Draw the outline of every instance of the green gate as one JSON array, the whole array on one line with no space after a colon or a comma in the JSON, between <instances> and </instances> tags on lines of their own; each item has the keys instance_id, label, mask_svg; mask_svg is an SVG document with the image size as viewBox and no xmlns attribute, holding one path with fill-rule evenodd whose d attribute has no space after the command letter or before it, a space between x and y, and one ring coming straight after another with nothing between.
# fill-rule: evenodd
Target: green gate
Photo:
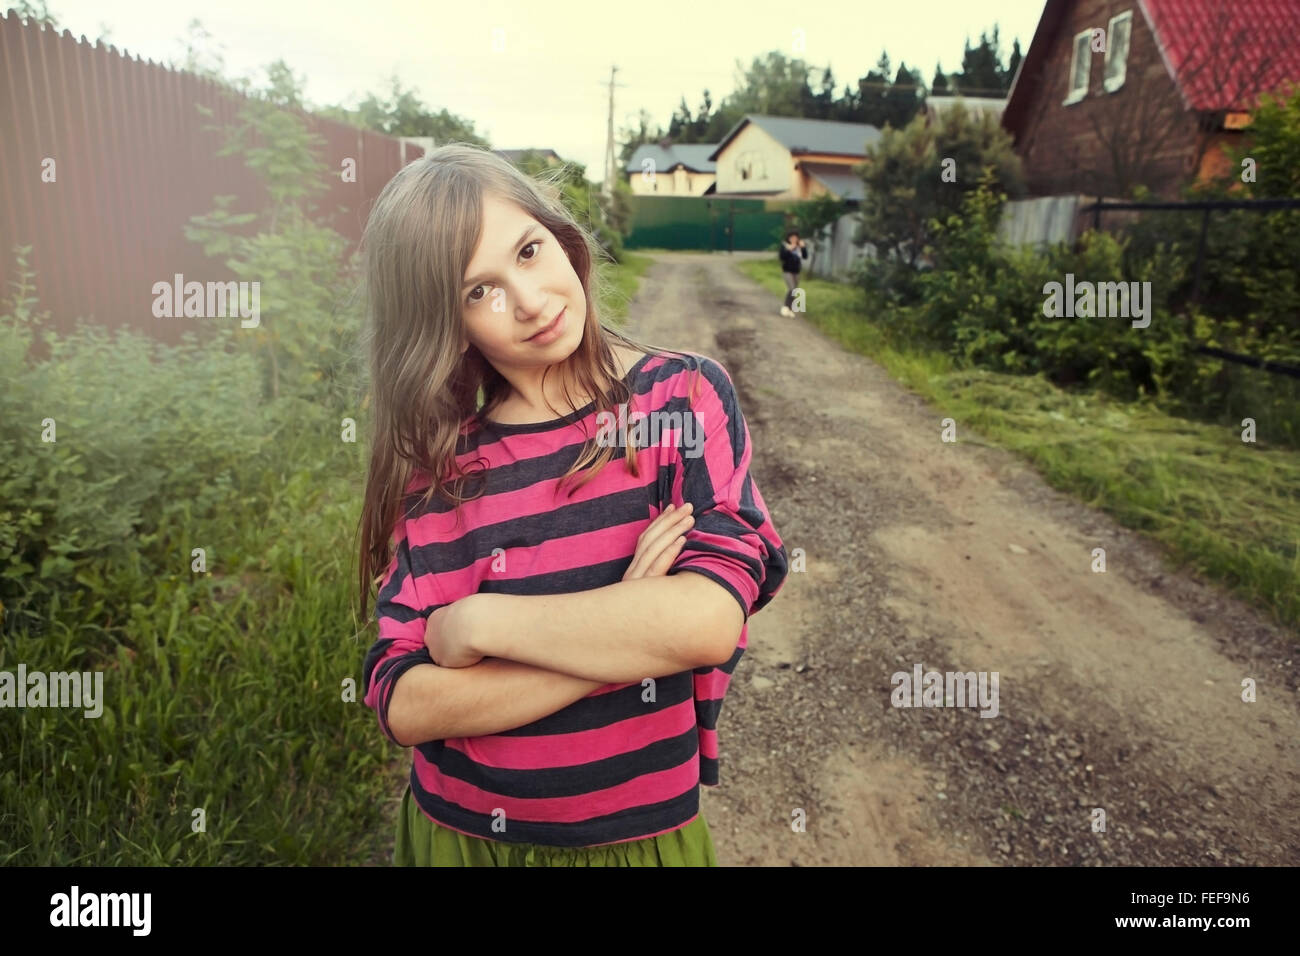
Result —
<instances>
[{"instance_id":1,"label":"green gate","mask_svg":"<svg viewBox=\"0 0 1300 956\"><path fill-rule=\"evenodd\" d=\"M671 197L635 196L630 199L631 214L624 248L655 248L704 251L747 251L776 250L787 221L785 210L793 204L790 200L741 199L702 197Z\"/></svg>"}]
</instances>

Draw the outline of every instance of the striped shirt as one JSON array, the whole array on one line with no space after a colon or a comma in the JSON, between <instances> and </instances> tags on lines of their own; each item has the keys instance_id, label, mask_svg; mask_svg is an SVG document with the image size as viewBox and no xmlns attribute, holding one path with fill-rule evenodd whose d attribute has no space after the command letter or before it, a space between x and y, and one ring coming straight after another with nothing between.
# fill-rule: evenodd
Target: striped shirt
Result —
<instances>
[{"instance_id":1,"label":"striped shirt","mask_svg":"<svg viewBox=\"0 0 1300 956\"><path fill-rule=\"evenodd\" d=\"M469 418L458 437L457 459L462 467L486 469L466 483L465 494L483 493L464 504L459 525L452 506L436 497L426 504L418 500L428 478L413 477L394 539L396 548L375 601L379 635L364 661L365 704L375 710L381 730L392 741L387 714L395 682L414 665L433 663L423 641L428 614L477 591L530 595L573 593L618 583L630 565L639 535L668 504L693 503L694 524L668 575L688 570L716 581L738 602L747 618L730 661L655 679L653 693L640 682L603 685L581 700L530 724L492 735L431 741L412 747L411 793L427 816L445 827L485 839L559 846L592 846L645 838L681 828L699 815L699 786L719 783L717 720L730 677L747 645L747 619L771 600L788 574L788 556L752 478L750 436L729 374L712 358L689 354L646 355L628 370L629 406L621 413L628 433L636 435L639 476L626 471L626 448L615 442L614 455L597 476L567 498L581 474L571 477L557 497L557 482L577 459L585 442L608 429L619 435L625 426L597 416L594 402L558 420L526 424L499 424Z\"/></svg>"}]
</instances>

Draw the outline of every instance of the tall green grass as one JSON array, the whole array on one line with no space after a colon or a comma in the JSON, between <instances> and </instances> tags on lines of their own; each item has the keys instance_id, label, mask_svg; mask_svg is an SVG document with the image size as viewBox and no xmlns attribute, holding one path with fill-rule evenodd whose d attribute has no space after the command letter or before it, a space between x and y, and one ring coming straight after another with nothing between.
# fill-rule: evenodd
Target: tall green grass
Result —
<instances>
[{"instance_id":1,"label":"tall green grass","mask_svg":"<svg viewBox=\"0 0 1300 956\"><path fill-rule=\"evenodd\" d=\"M376 630L355 620L356 529L367 461L366 437L343 441L343 418L365 421L356 389L340 385L264 402L262 374L249 357L195 341L172 349L126 331L113 335L91 325L53 341L49 360L28 361L28 346L41 329L30 288L0 312L0 362L7 386L0 398L0 606L5 611L0 671L103 671L103 713L88 719L81 708L0 709L0 863L11 865L316 865L382 863L391 858L394 806L409 753L388 743L362 701L361 664ZM649 259L604 268L612 287L629 298ZM40 440L46 417L57 424L55 443ZM207 569L193 570L195 548L203 549ZM626 312L616 301L613 322Z\"/></svg>"}]
</instances>

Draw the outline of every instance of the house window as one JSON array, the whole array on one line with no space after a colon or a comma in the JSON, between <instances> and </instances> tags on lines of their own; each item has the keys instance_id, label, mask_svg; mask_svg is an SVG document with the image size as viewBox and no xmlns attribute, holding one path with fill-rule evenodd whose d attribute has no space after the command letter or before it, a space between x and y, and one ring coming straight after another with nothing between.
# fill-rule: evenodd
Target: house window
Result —
<instances>
[{"instance_id":1,"label":"house window","mask_svg":"<svg viewBox=\"0 0 1300 956\"><path fill-rule=\"evenodd\" d=\"M757 151L746 151L738 156L736 162L736 168L741 180L760 180L766 177L764 161Z\"/></svg>"},{"instance_id":2,"label":"house window","mask_svg":"<svg viewBox=\"0 0 1300 956\"><path fill-rule=\"evenodd\" d=\"M1083 99L1087 94L1090 76L1091 54L1090 45L1091 31L1085 31L1076 35L1074 39L1069 91L1063 105L1069 105Z\"/></svg>"},{"instance_id":3,"label":"house window","mask_svg":"<svg viewBox=\"0 0 1300 956\"><path fill-rule=\"evenodd\" d=\"M1129 50L1132 19L1132 11L1126 11L1110 19L1109 23L1107 48L1104 73L1104 87L1107 92L1114 92L1123 86L1126 75L1126 63Z\"/></svg>"}]
</instances>

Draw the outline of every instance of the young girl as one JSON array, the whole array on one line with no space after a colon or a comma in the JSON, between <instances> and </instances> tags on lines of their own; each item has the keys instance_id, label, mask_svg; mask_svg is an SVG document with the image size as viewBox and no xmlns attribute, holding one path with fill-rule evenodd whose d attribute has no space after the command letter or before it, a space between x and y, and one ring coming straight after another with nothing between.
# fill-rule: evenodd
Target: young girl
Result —
<instances>
[{"instance_id":1,"label":"young girl","mask_svg":"<svg viewBox=\"0 0 1300 956\"><path fill-rule=\"evenodd\" d=\"M363 235L374 439L361 521L361 615L375 583L378 637L364 660L365 700L388 739L412 750L414 762L399 814L395 862L400 865L717 865L709 833L699 809L699 786L718 784L717 718L724 694L747 641L747 617L770 602L788 574L788 557L750 473L750 436L727 371L708 357L641 346L598 321L594 241L568 214L551 183L533 180L490 151L458 142L403 167L377 198Z\"/></svg>"}]
</instances>

